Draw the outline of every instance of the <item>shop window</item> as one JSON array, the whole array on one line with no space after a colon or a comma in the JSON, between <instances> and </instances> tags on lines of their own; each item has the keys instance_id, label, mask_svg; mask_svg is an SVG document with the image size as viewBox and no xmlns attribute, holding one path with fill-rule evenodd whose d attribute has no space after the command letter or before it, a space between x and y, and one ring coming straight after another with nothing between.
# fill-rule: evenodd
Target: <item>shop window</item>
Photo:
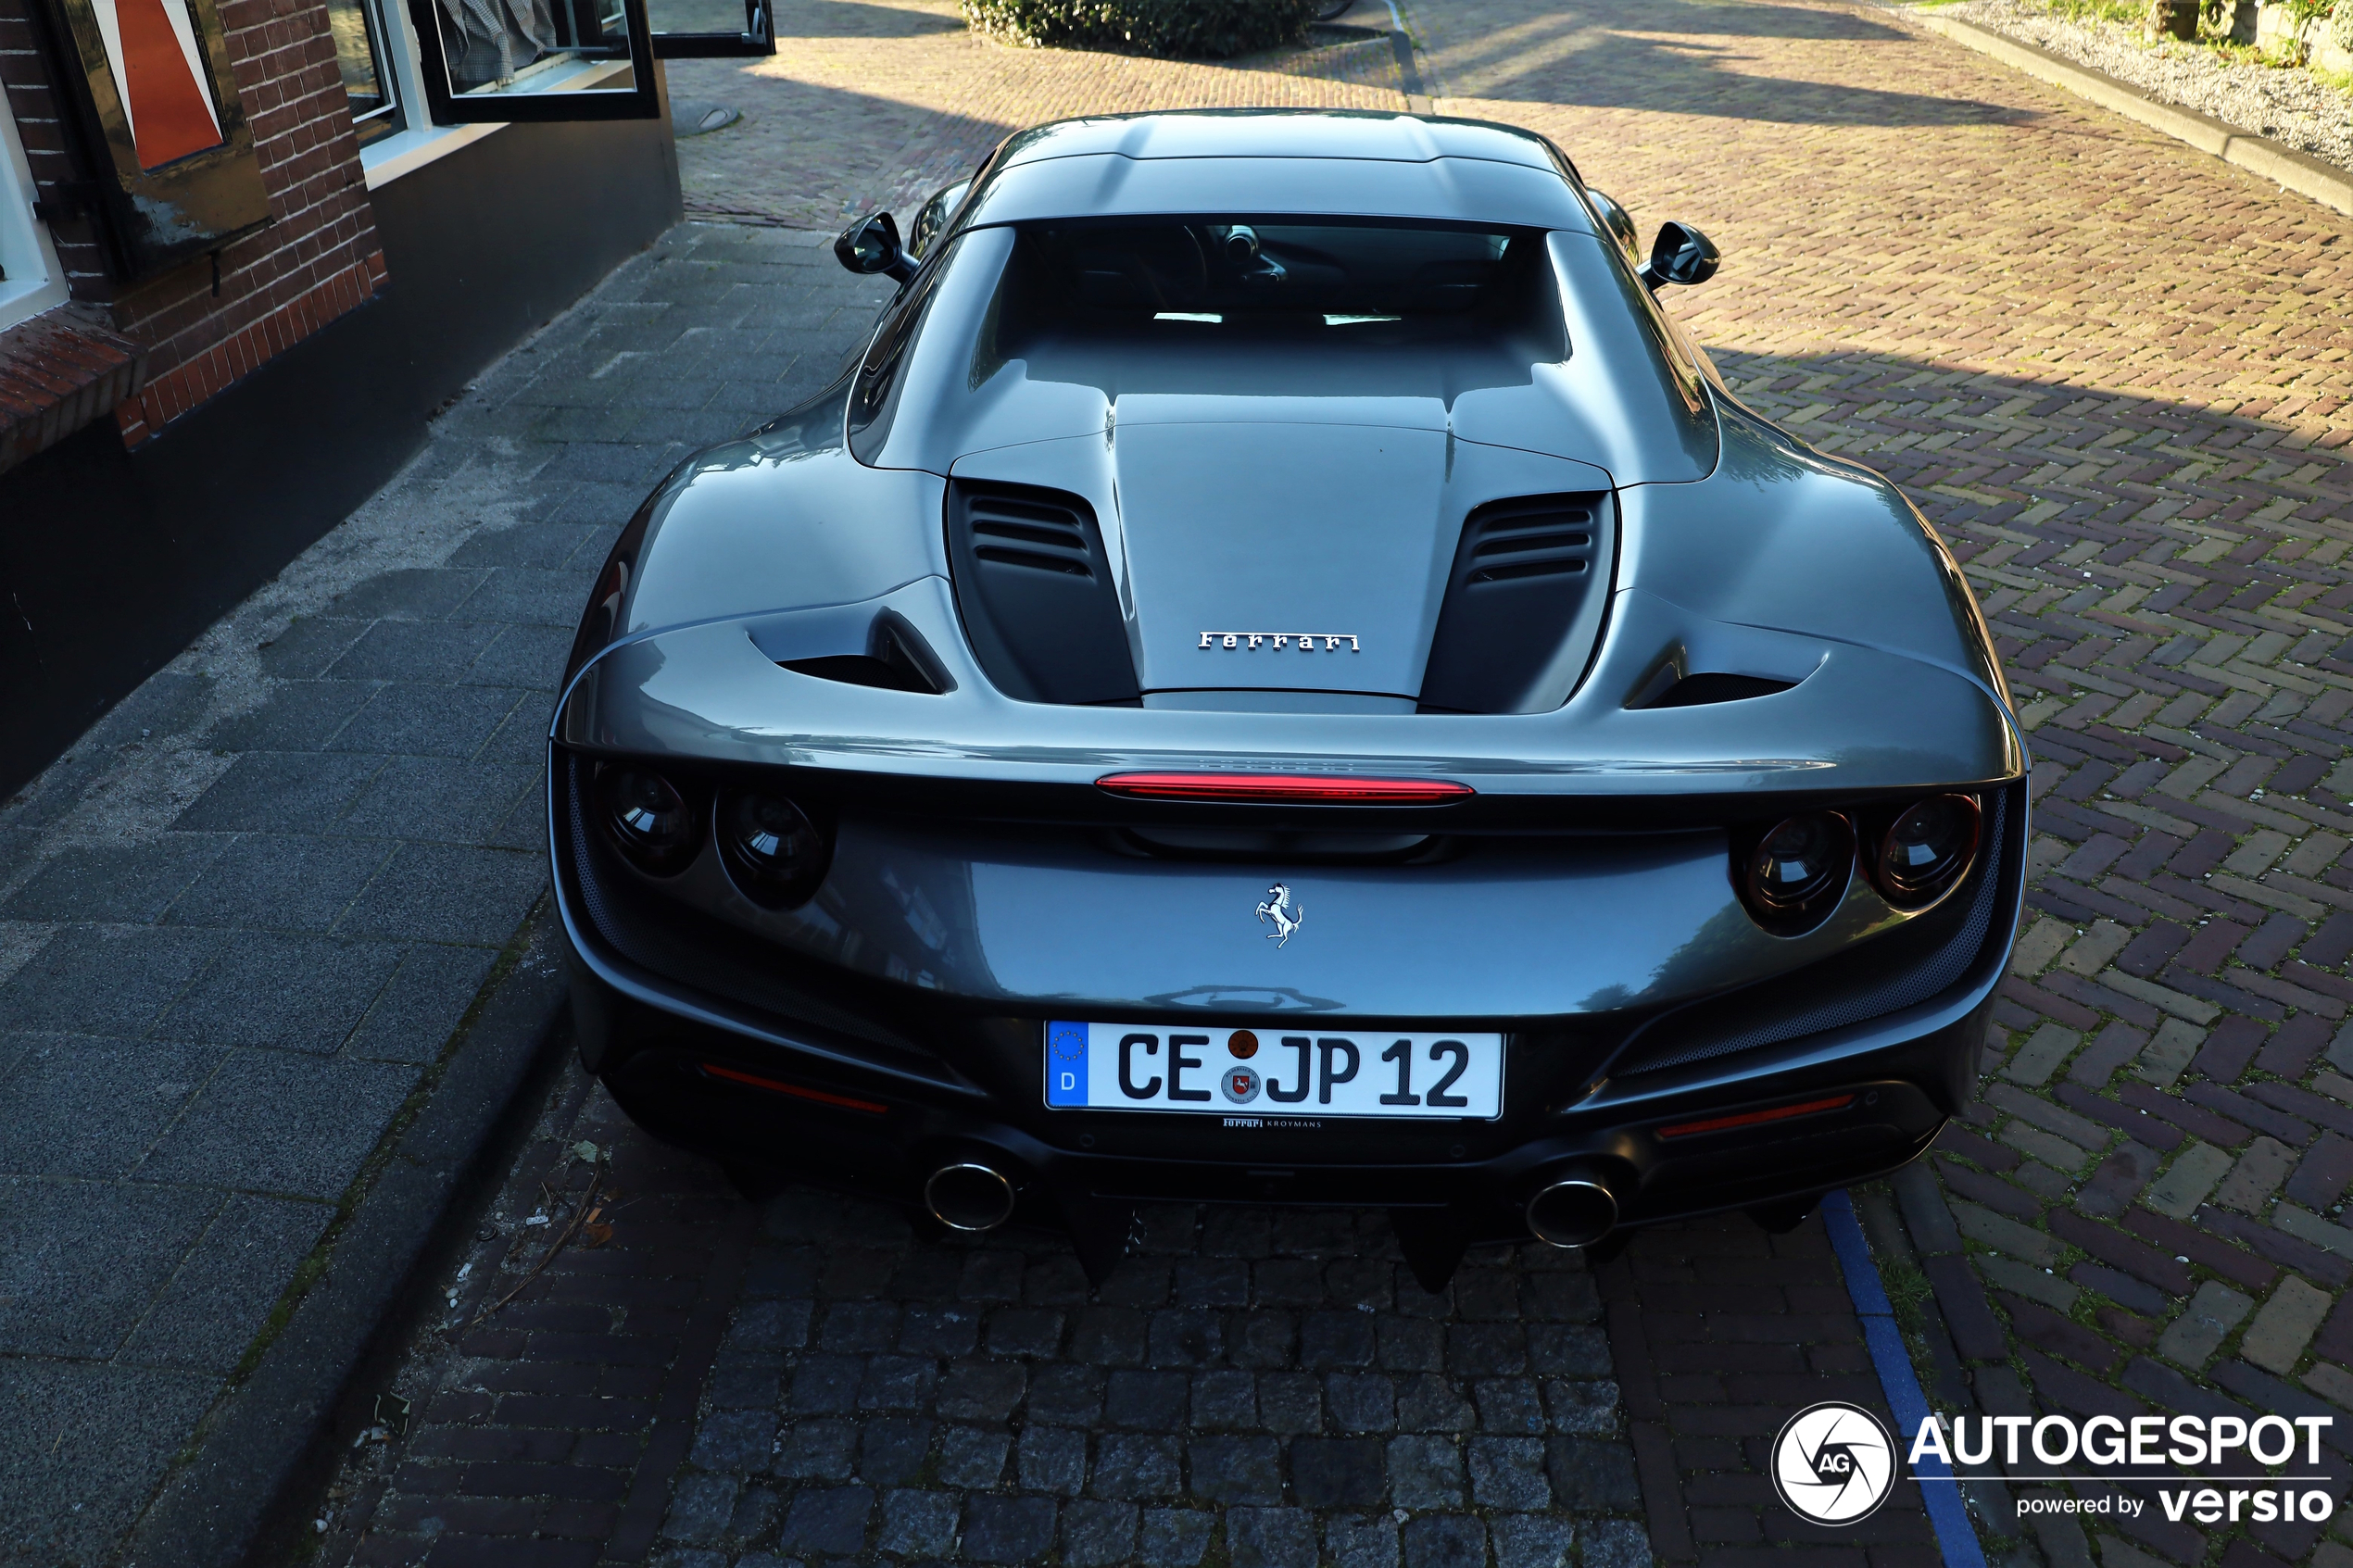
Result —
<instances>
[{"instance_id":1,"label":"shop window","mask_svg":"<svg viewBox=\"0 0 2353 1568\"><path fill-rule=\"evenodd\" d=\"M355 131L362 147L370 144L403 128L394 62L385 37L384 21L371 0L326 0L340 73L348 96Z\"/></svg>"}]
</instances>

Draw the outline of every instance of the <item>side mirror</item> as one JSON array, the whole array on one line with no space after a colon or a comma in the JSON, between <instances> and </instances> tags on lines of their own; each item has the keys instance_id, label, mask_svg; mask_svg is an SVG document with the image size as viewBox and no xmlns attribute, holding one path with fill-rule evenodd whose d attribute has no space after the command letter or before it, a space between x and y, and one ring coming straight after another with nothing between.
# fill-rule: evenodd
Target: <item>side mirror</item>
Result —
<instances>
[{"instance_id":1,"label":"side mirror","mask_svg":"<svg viewBox=\"0 0 2353 1568\"><path fill-rule=\"evenodd\" d=\"M902 284L912 278L916 268L903 250L895 220L888 212L871 213L854 221L837 236L833 250L843 268L861 275L885 275Z\"/></svg>"},{"instance_id":2,"label":"side mirror","mask_svg":"<svg viewBox=\"0 0 2353 1568\"><path fill-rule=\"evenodd\" d=\"M1719 252L1697 229L1671 220L1660 226L1649 261L1639 270L1642 281L1654 290L1662 283L1698 284L1716 275L1720 260Z\"/></svg>"},{"instance_id":3,"label":"side mirror","mask_svg":"<svg viewBox=\"0 0 2353 1568\"><path fill-rule=\"evenodd\" d=\"M1587 194L1601 219L1605 234L1621 245L1629 264L1639 262L1639 241L1634 222L1625 208L1606 193L1589 188Z\"/></svg>"}]
</instances>

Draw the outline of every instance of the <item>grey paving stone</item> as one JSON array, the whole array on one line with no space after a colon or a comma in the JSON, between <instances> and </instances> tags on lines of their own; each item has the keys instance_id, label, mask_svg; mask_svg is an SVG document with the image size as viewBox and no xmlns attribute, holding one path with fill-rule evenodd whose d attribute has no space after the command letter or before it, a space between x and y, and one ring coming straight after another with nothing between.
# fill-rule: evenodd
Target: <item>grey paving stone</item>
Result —
<instances>
[{"instance_id":1,"label":"grey paving stone","mask_svg":"<svg viewBox=\"0 0 2353 1568\"><path fill-rule=\"evenodd\" d=\"M402 845L337 927L344 935L415 941L499 946L510 940L546 883L545 856L455 845Z\"/></svg>"},{"instance_id":2,"label":"grey paving stone","mask_svg":"<svg viewBox=\"0 0 2353 1568\"><path fill-rule=\"evenodd\" d=\"M1313 1518L1302 1510L1287 1508L1233 1508L1226 1513L1228 1556L1234 1568L1317 1568L1318 1554Z\"/></svg>"},{"instance_id":3,"label":"grey paving stone","mask_svg":"<svg viewBox=\"0 0 2353 1568\"><path fill-rule=\"evenodd\" d=\"M553 693L560 683L574 635L574 624L559 625L509 625L482 652L462 678L466 683ZM575 607L574 622L585 602L591 581L585 572L579 577L581 607Z\"/></svg>"},{"instance_id":4,"label":"grey paving stone","mask_svg":"<svg viewBox=\"0 0 2353 1568\"><path fill-rule=\"evenodd\" d=\"M1056 1505L1051 1498L974 1495L965 1499L962 1548L964 1556L975 1562L997 1563L1033 1563L1042 1558L1051 1546L1055 1535Z\"/></svg>"},{"instance_id":5,"label":"grey paving stone","mask_svg":"<svg viewBox=\"0 0 2353 1568\"><path fill-rule=\"evenodd\" d=\"M1425 1374L1399 1379L1398 1425L1401 1430L1415 1432L1468 1432L1477 1424L1472 1402L1444 1377Z\"/></svg>"},{"instance_id":6,"label":"grey paving stone","mask_svg":"<svg viewBox=\"0 0 2353 1568\"><path fill-rule=\"evenodd\" d=\"M45 1565L100 1562L108 1560L120 1535L147 1503L168 1465L220 1388L216 1377L115 1364L0 1355L0 1408L12 1413L0 1426L0 1530L22 1562Z\"/></svg>"},{"instance_id":7,"label":"grey paving stone","mask_svg":"<svg viewBox=\"0 0 2353 1568\"><path fill-rule=\"evenodd\" d=\"M329 936L246 932L226 945L220 958L165 1013L153 1031L158 1038L226 1045L269 1047L329 1055L341 1047L401 960L402 948L388 943L350 941Z\"/></svg>"},{"instance_id":8,"label":"grey paving stone","mask_svg":"<svg viewBox=\"0 0 2353 1568\"><path fill-rule=\"evenodd\" d=\"M134 1166L219 1064L223 1053L212 1047L113 1042L66 1034L9 1036L26 1047L20 1054L0 1043L0 1053L15 1063L0 1083L0 1172L106 1181L121 1177Z\"/></svg>"},{"instance_id":9,"label":"grey paving stone","mask_svg":"<svg viewBox=\"0 0 2353 1568\"><path fill-rule=\"evenodd\" d=\"M338 827L341 832L354 835L470 846L479 845L528 793L535 795L540 774L538 763L491 763L450 758L396 757L390 759L362 790Z\"/></svg>"},{"instance_id":10,"label":"grey paving stone","mask_svg":"<svg viewBox=\"0 0 2353 1568\"><path fill-rule=\"evenodd\" d=\"M1068 1427L1033 1426L1023 1434L1016 1448L1016 1484L1025 1489L1065 1496L1077 1496L1084 1485L1087 1467L1088 1441L1087 1433Z\"/></svg>"},{"instance_id":11,"label":"grey paving stone","mask_svg":"<svg viewBox=\"0 0 2353 1568\"><path fill-rule=\"evenodd\" d=\"M526 691L498 728L473 756L480 762L531 767L535 777L549 760L548 734L552 704L543 693ZM530 803L535 807L540 804L535 790ZM544 817L544 811L535 813L535 818Z\"/></svg>"},{"instance_id":12,"label":"grey paving stone","mask_svg":"<svg viewBox=\"0 0 2353 1568\"><path fill-rule=\"evenodd\" d=\"M938 1409L941 1415L967 1419L1002 1419L1009 1416L1021 1400L1027 1384L1027 1369L1015 1362L961 1361L951 1363L941 1383L938 1395ZM978 1314L966 1306L954 1309L959 1319L976 1320ZM915 1350L920 1346L901 1342L904 1349Z\"/></svg>"},{"instance_id":13,"label":"grey paving stone","mask_svg":"<svg viewBox=\"0 0 2353 1568\"><path fill-rule=\"evenodd\" d=\"M1554 1437L1548 1445L1547 1469L1558 1506L1598 1512L1635 1512L1642 1504L1630 1449L1622 1443L1578 1437Z\"/></svg>"},{"instance_id":14,"label":"grey paving stone","mask_svg":"<svg viewBox=\"0 0 2353 1568\"><path fill-rule=\"evenodd\" d=\"M521 524L499 528L485 528L474 533L450 554L447 565L456 568L522 567L547 569L563 566L592 531L580 525Z\"/></svg>"},{"instance_id":15,"label":"grey paving stone","mask_svg":"<svg viewBox=\"0 0 2353 1568\"><path fill-rule=\"evenodd\" d=\"M1538 1323L1526 1325L1529 1370L1540 1374L1588 1378L1604 1378L1611 1375L1613 1364L1605 1333L1600 1327L1576 1323Z\"/></svg>"},{"instance_id":16,"label":"grey paving stone","mask_svg":"<svg viewBox=\"0 0 2353 1568\"><path fill-rule=\"evenodd\" d=\"M953 1425L943 1433L937 1469L938 1477L947 1486L982 1490L996 1486L1003 1472L1012 1438L1004 1432Z\"/></svg>"},{"instance_id":17,"label":"grey paving stone","mask_svg":"<svg viewBox=\"0 0 2353 1568\"><path fill-rule=\"evenodd\" d=\"M335 1212L330 1204L232 1194L121 1351L124 1361L222 1375L233 1370L271 1311L299 1262L308 1255Z\"/></svg>"},{"instance_id":18,"label":"grey paving stone","mask_svg":"<svg viewBox=\"0 0 2353 1568\"><path fill-rule=\"evenodd\" d=\"M704 1419L697 1431L688 1461L699 1469L749 1474L765 1472L770 1466L777 1423L772 1411L715 1412Z\"/></svg>"},{"instance_id":19,"label":"grey paving stone","mask_svg":"<svg viewBox=\"0 0 2353 1568\"><path fill-rule=\"evenodd\" d=\"M1461 1453L1454 1440L1447 1436L1416 1435L1395 1437L1388 1444L1387 1460L1391 1496L1397 1506L1410 1510L1460 1506L1464 1500L1465 1476Z\"/></svg>"},{"instance_id":20,"label":"grey paving stone","mask_svg":"<svg viewBox=\"0 0 2353 1568\"><path fill-rule=\"evenodd\" d=\"M732 1514L740 1484L731 1476L692 1473L678 1479L660 1535L665 1539L693 1543L706 1543L718 1539Z\"/></svg>"},{"instance_id":21,"label":"grey paving stone","mask_svg":"<svg viewBox=\"0 0 2353 1568\"><path fill-rule=\"evenodd\" d=\"M1474 1397L1479 1414L1479 1426L1488 1433L1540 1435L1547 1430L1547 1421L1537 1384L1531 1379L1484 1379L1474 1385Z\"/></svg>"},{"instance_id":22,"label":"grey paving stone","mask_svg":"<svg viewBox=\"0 0 2353 1568\"><path fill-rule=\"evenodd\" d=\"M1413 1518L1400 1531L1405 1568L1487 1568L1485 1529L1478 1519L1466 1515L1433 1514Z\"/></svg>"},{"instance_id":23,"label":"grey paving stone","mask_svg":"<svg viewBox=\"0 0 2353 1568\"><path fill-rule=\"evenodd\" d=\"M371 622L365 619L312 615L296 617L284 632L258 645L258 652L262 670L267 675L283 680L315 680L365 633Z\"/></svg>"},{"instance_id":24,"label":"grey paving stone","mask_svg":"<svg viewBox=\"0 0 2353 1568\"><path fill-rule=\"evenodd\" d=\"M384 766L382 758L306 752L251 752L241 755L172 824L182 832L316 833L329 828L340 820L367 782Z\"/></svg>"},{"instance_id":25,"label":"grey paving stone","mask_svg":"<svg viewBox=\"0 0 2353 1568\"><path fill-rule=\"evenodd\" d=\"M910 1484L918 1478L930 1451L933 1429L929 1421L908 1418L885 1418L869 1422L862 1429L858 1471L861 1479L872 1484L888 1486Z\"/></svg>"},{"instance_id":26,"label":"grey paving stone","mask_svg":"<svg viewBox=\"0 0 2353 1568\"><path fill-rule=\"evenodd\" d=\"M166 669L150 676L89 729L82 743L89 746L110 748L137 745L155 735L170 735L183 732L201 717L218 684L209 673L187 673Z\"/></svg>"},{"instance_id":27,"label":"grey paving stone","mask_svg":"<svg viewBox=\"0 0 2353 1568\"><path fill-rule=\"evenodd\" d=\"M1585 1568L1652 1568L1654 1560L1646 1532L1641 1524L1629 1520L1603 1519L1587 1522L1580 1527L1580 1560Z\"/></svg>"},{"instance_id":28,"label":"grey paving stone","mask_svg":"<svg viewBox=\"0 0 2353 1568\"><path fill-rule=\"evenodd\" d=\"M171 1193L133 1184L67 1182L0 1177L0 1356L57 1355L103 1359L115 1355L195 1242L220 1201L216 1196Z\"/></svg>"},{"instance_id":29,"label":"grey paving stone","mask_svg":"<svg viewBox=\"0 0 2353 1568\"><path fill-rule=\"evenodd\" d=\"M1105 1423L1114 1427L1170 1434L1181 1431L1186 1424L1188 1381L1182 1374L1133 1371L1112 1372L1107 1380L1104 1416Z\"/></svg>"},{"instance_id":30,"label":"grey paving stone","mask_svg":"<svg viewBox=\"0 0 2353 1568\"><path fill-rule=\"evenodd\" d=\"M132 1173L138 1181L223 1185L328 1199L338 1198L416 1077L413 1069L396 1064L321 1060L278 1051L233 1051L179 1121Z\"/></svg>"},{"instance_id":31,"label":"grey paving stone","mask_svg":"<svg viewBox=\"0 0 2353 1568\"><path fill-rule=\"evenodd\" d=\"M382 686L333 739L327 749L394 756L469 758L480 750L522 699L522 692L503 687L391 683Z\"/></svg>"},{"instance_id":32,"label":"grey paving stone","mask_svg":"<svg viewBox=\"0 0 2353 1568\"><path fill-rule=\"evenodd\" d=\"M1273 1436L1197 1436L1189 1441L1188 1453L1190 1490L1195 1497L1220 1503L1278 1503L1282 1490L1278 1445Z\"/></svg>"},{"instance_id":33,"label":"grey paving stone","mask_svg":"<svg viewBox=\"0 0 2353 1568\"><path fill-rule=\"evenodd\" d=\"M333 925L393 852L387 844L326 835L257 833L238 835L172 903L163 915L164 924L321 933Z\"/></svg>"},{"instance_id":34,"label":"grey paving stone","mask_svg":"<svg viewBox=\"0 0 2353 1568\"><path fill-rule=\"evenodd\" d=\"M579 623L589 586L575 571L502 566L491 571L469 597L451 613L457 621L560 627L570 631Z\"/></svg>"},{"instance_id":35,"label":"grey paving stone","mask_svg":"<svg viewBox=\"0 0 2353 1568\"><path fill-rule=\"evenodd\" d=\"M406 948L397 967L378 994L347 1043L351 1055L376 1060L421 1062L435 1060L484 983L497 956L489 948L422 944Z\"/></svg>"},{"instance_id":36,"label":"grey paving stone","mask_svg":"<svg viewBox=\"0 0 2353 1568\"><path fill-rule=\"evenodd\" d=\"M1386 1493L1383 1448L1378 1439L1300 1437L1290 1444L1290 1465L1293 1493L1299 1502L1311 1509L1378 1507Z\"/></svg>"},{"instance_id":37,"label":"grey paving stone","mask_svg":"<svg viewBox=\"0 0 2353 1568\"><path fill-rule=\"evenodd\" d=\"M857 1391L864 1368L857 1358L827 1355L806 1356L793 1375L787 1408L796 1414L839 1414L856 1411Z\"/></svg>"},{"instance_id":38,"label":"grey paving stone","mask_svg":"<svg viewBox=\"0 0 2353 1568\"><path fill-rule=\"evenodd\" d=\"M1088 1489L1094 1497L1113 1499L1139 1500L1179 1497L1185 1492L1180 1443L1174 1437L1108 1434L1098 1439L1096 1462Z\"/></svg>"},{"instance_id":39,"label":"grey paving stone","mask_svg":"<svg viewBox=\"0 0 2353 1568\"><path fill-rule=\"evenodd\" d=\"M493 624L381 621L371 625L324 672L333 679L454 683L463 676L495 638L498 629Z\"/></svg>"},{"instance_id":40,"label":"grey paving stone","mask_svg":"<svg viewBox=\"0 0 2353 1568\"><path fill-rule=\"evenodd\" d=\"M1061 1521L1061 1561L1070 1568L1124 1568L1134 1562L1139 1510L1126 1504L1074 1500L1063 1506Z\"/></svg>"},{"instance_id":41,"label":"grey paving stone","mask_svg":"<svg viewBox=\"0 0 2353 1568\"><path fill-rule=\"evenodd\" d=\"M1346 1432L1385 1432L1396 1428L1396 1387L1390 1376L1382 1373L1332 1373L1325 1380L1325 1401L1332 1429Z\"/></svg>"},{"instance_id":42,"label":"grey paving stone","mask_svg":"<svg viewBox=\"0 0 2353 1568\"><path fill-rule=\"evenodd\" d=\"M849 1555L863 1550L868 1524L875 1509L875 1493L864 1487L850 1486L802 1490L793 1498L777 1542L782 1551Z\"/></svg>"},{"instance_id":43,"label":"grey paving stone","mask_svg":"<svg viewBox=\"0 0 2353 1568\"><path fill-rule=\"evenodd\" d=\"M372 576L338 595L327 608L330 615L353 619L394 618L407 620L439 620L464 599L479 583L481 572L446 568L401 568Z\"/></svg>"},{"instance_id":44,"label":"grey paving stone","mask_svg":"<svg viewBox=\"0 0 2353 1568\"><path fill-rule=\"evenodd\" d=\"M1545 1473L1546 1449L1542 1438L1479 1436L1470 1439L1468 1457L1474 1500L1482 1507L1525 1511L1548 1508L1553 1502Z\"/></svg>"},{"instance_id":45,"label":"grey paving stone","mask_svg":"<svg viewBox=\"0 0 2353 1568\"><path fill-rule=\"evenodd\" d=\"M1490 1519L1490 1530L1496 1560L1495 1568L1571 1568L1576 1531L1570 1520L1538 1514L1504 1514Z\"/></svg>"},{"instance_id":46,"label":"grey paving stone","mask_svg":"<svg viewBox=\"0 0 2353 1568\"><path fill-rule=\"evenodd\" d=\"M906 1557L944 1556L953 1549L961 1499L951 1492L924 1490L895 1490L883 1494L881 1528L875 1542L879 1549Z\"/></svg>"},{"instance_id":47,"label":"grey paving stone","mask_svg":"<svg viewBox=\"0 0 2353 1568\"><path fill-rule=\"evenodd\" d=\"M1398 1521L1387 1515L1365 1518L1340 1515L1327 1521L1324 1544L1336 1568L1398 1568L1400 1550Z\"/></svg>"},{"instance_id":48,"label":"grey paving stone","mask_svg":"<svg viewBox=\"0 0 2353 1568\"><path fill-rule=\"evenodd\" d=\"M213 834L167 833L148 843L130 846L70 846L53 857L0 909L0 918L34 922L151 922L227 847L228 839Z\"/></svg>"},{"instance_id":49,"label":"grey paving stone","mask_svg":"<svg viewBox=\"0 0 2353 1568\"><path fill-rule=\"evenodd\" d=\"M1197 1568L1210 1546L1216 1521L1215 1515L1202 1510L1147 1510L1142 1517L1138 1544L1138 1561L1147 1568Z\"/></svg>"},{"instance_id":50,"label":"grey paving stone","mask_svg":"<svg viewBox=\"0 0 2353 1568\"><path fill-rule=\"evenodd\" d=\"M0 988L0 1029L53 1030L122 1037L143 1035L162 1011L211 961L222 944L214 933L141 927L69 926L60 930Z\"/></svg>"},{"instance_id":51,"label":"grey paving stone","mask_svg":"<svg viewBox=\"0 0 2353 1568\"><path fill-rule=\"evenodd\" d=\"M849 1421L822 1417L793 1420L785 1429L773 1464L777 1475L800 1480L846 1480L851 1477L858 1428Z\"/></svg>"}]
</instances>

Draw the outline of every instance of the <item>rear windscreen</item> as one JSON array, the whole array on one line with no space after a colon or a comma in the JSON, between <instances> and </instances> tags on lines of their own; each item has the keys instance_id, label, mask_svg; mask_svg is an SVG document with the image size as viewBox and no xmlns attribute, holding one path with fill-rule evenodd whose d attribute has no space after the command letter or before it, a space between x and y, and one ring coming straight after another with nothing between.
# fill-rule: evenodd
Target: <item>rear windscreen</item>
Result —
<instances>
[{"instance_id":1,"label":"rear windscreen","mask_svg":"<svg viewBox=\"0 0 2353 1568\"><path fill-rule=\"evenodd\" d=\"M1033 324L1134 324L1339 329L1390 323L1522 315L1530 285L1541 272L1541 232L1429 225L1167 219L1139 222L1024 225L1012 264L1016 298Z\"/></svg>"}]
</instances>

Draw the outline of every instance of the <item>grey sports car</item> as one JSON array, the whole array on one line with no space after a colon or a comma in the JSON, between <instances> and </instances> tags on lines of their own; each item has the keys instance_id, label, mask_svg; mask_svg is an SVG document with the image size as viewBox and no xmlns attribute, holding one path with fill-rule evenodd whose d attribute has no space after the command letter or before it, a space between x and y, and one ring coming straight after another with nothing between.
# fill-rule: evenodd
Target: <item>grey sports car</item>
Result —
<instances>
[{"instance_id":1,"label":"grey sports car","mask_svg":"<svg viewBox=\"0 0 2353 1568\"><path fill-rule=\"evenodd\" d=\"M844 264L901 284L863 349L814 400L678 468L628 523L585 612L551 738L550 842L584 1061L647 1129L717 1156L748 1191L808 1178L907 1202L949 1226L1061 1225L1098 1277L1119 1258L1136 1204L1174 1199L1388 1207L1408 1261L1432 1288L1481 1240L1610 1247L1623 1226L1732 1207L1793 1224L1821 1192L1915 1159L1966 1097L2018 919L2027 834L2026 753L1985 624L1956 563L1903 495L1870 470L1824 456L1742 407L1655 296L1715 271L1715 248L1675 222L1642 255L1627 215L1543 138L1497 124L1396 115L1232 111L1078 119L1019 132L900 232L877 213L841 236Z\"/></svg>"}]
</instances>

